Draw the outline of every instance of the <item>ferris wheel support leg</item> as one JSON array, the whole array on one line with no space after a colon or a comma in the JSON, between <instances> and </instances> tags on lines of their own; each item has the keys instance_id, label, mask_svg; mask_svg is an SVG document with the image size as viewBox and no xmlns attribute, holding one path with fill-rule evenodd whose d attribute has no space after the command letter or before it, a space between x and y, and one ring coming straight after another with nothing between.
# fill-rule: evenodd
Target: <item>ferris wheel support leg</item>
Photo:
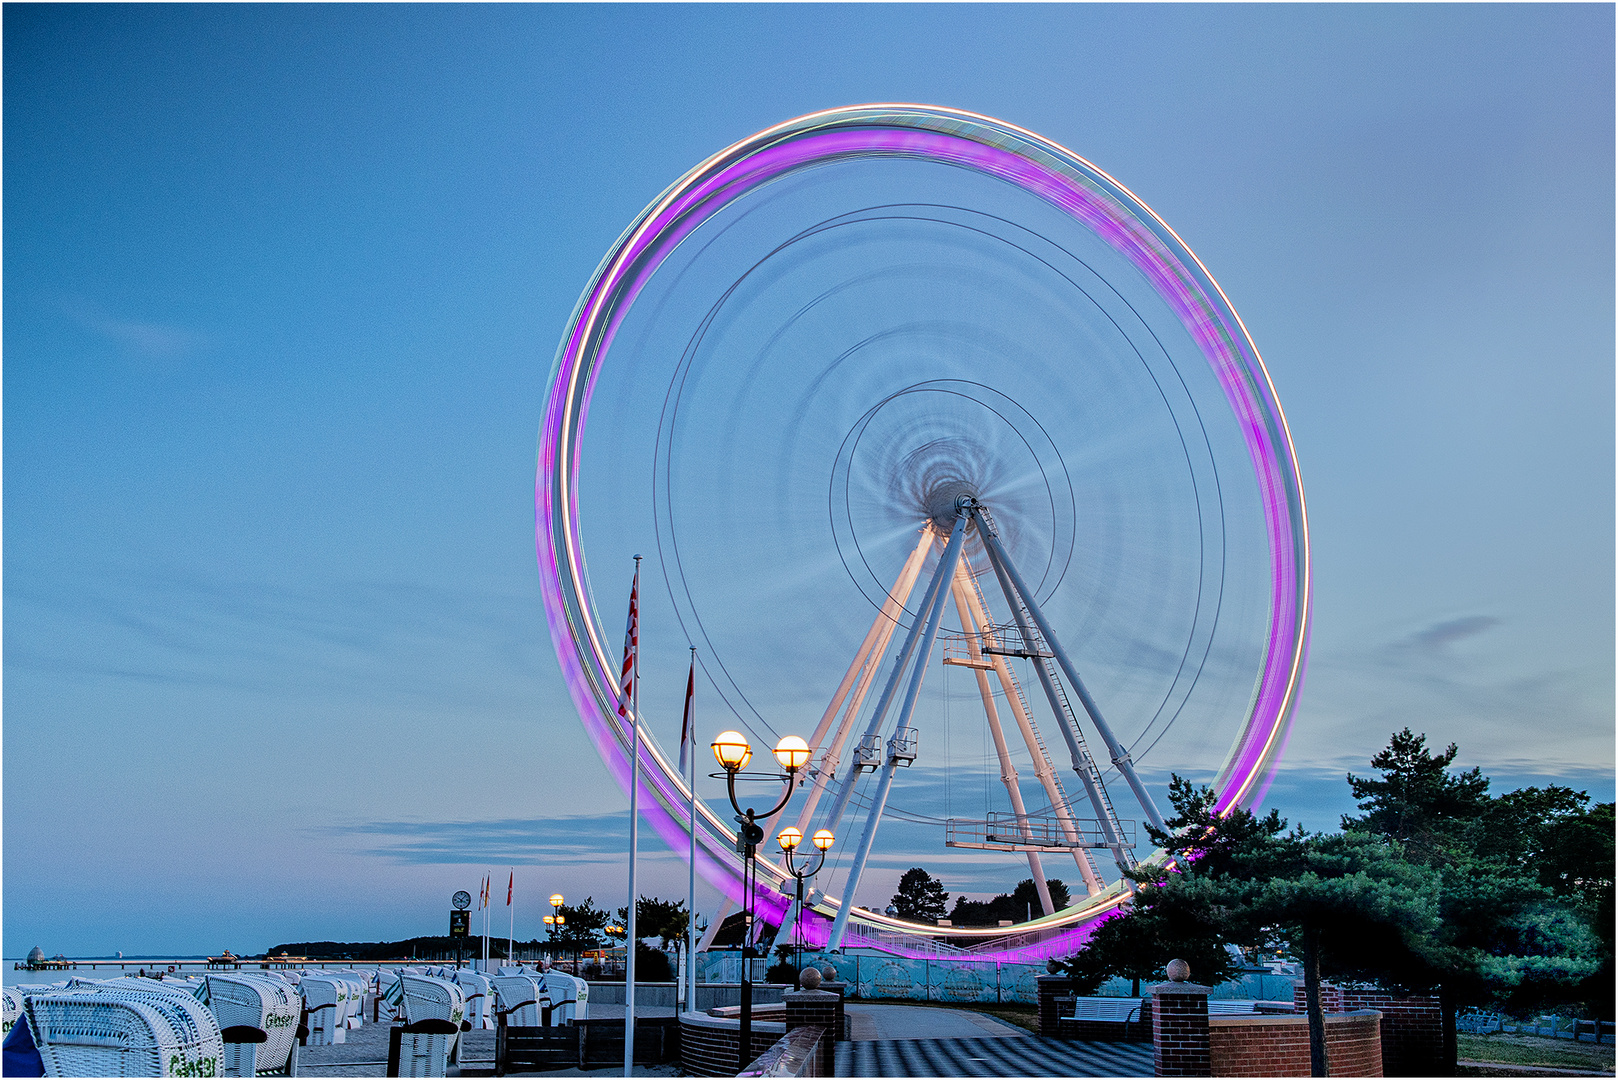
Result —
<instances>
[{"instance_id":1,"label":"ferris wheel support leg","mask_svg":"<svg viewBox=\"0 0 1618 1080\"><path fill-rule=\"evenodd\" d=\"M1092 775L1093 762L1069 724L1060 697L1044 664L1038 663L1033 665L1051 709L1070 751L1072 767L1085 787L1087 796L1096 814L1104 839L1121 871L1128 872L1130 865L1119 829L1104 797ZM1024 606L1032 610L1025 597L1019 602L1018 590L1007 572L1009 565L1002 561L1003 550L997 552L998 544L980 516L980 535L984 540L985 548L1027 649L1033 652L1035 642L1023 614Z\"/></svg>"},{"instance_id":2,"label":"ferris wheel support leg","mask_svg":"<svg viewBox=\"0 0 1618 1080\"><path fill-rule=\"evenodd\" d=\"M1013 678L1004 655L991 654L995 671L1034 765L1035 774L1052 806L1065 838L1071 843L1078 844L1082 838L1071 812L1065 792L1062 788L1017 683ZM981 594L973 587L964 591L983 639L998 648L998 643ZM1098 894L1105 888L1087 850L1075 847L1073 857L1091 897Z\"/></svg>"},{"instance_id":3,"label":"ferris wheel support leg","mask_svg":"<svg viewBox=\"0 0 1618 1080\"><path fill-rule=\"evenodd\" d=\"M895 731L908 727L931 655L945 603L945 586L952 578L964 539L967 517L961 513L956 520L947 546L935 573L925 617L926 627L921 644L916 653L906 694L895 724ZM857 890L900 759L891 744L881 776L844 889L828 942L828 950L840 947Z\"/></svg>"},{"instance_id":4,"label":"ferris wheel support leg","mask_svg":"<svg viewBox=\"0 0 1618 1080\"><path fill-rule=\"evenodd\" d=\"M998 538L990 527L979 529L996 570L1004 570L1022 598L1062 671L1072 684L1092 722L1106 745L1113 764L1124 777L1151 825L1160 832L1167 830L1151 796L1136 774L1127 751L1116 738L1044 616L1037 602L1027 588L1014 566L1006 557ZM985 520L979 516L980 525Z\"/></svg>"},{"instance_id":5,"label":"ferris wheel support leg","mask_svg":"<svg viewBox=\"0 0 1618 1080\"><path fill-rule=\"evenodd\" d=\"M1030 846L1034 840L1018 781L1018 775L1012 763L986 670L973 668L1001 769L1001 778L1009 797L1023 838ZM981 663L983 658L979 645L978 629L967 600L967 567L964 559L958 564L952 591L971 659ZM1053 914L1055 910L1038 851L1030 850L1026 853L1033 881L1045 915Z\"/></svg>"},{"instance_id":6,"label":"ferris wheel support leg","mask_svg":"<svg viewBox=\"0 0 1618 1080\"><path fill-rule=\"evenodd\" d=\"M925 615L937 602L947 578L944 562L942 558L925 593L916 618L899 653L895 658L892 671L868 723L864 734L868 738L878 733L921 634ZM859 771L856 765L847 769L832 808L822 826L836 833L858 779Z\"/></svg>"},{"instance_id":7,"label":"ferris wheel support leg","mask_svg":"<svg viewBox=\"0 0 1618 1080\"><path fill-rule=\"evenodd\" d=\"M849 680L858 671L859 677L832 741L821 754L803 806L795 826L806 835L819 801L831 784L846 739L858 715L897 626L899 614L903 611L912 593L927 552L935 540L932 529L924 529L916 547L902 569L899 577L874 621L861 650L816 732L811 751L819 748L830 719L840 705Z\"/></svg>"}]
</instances>

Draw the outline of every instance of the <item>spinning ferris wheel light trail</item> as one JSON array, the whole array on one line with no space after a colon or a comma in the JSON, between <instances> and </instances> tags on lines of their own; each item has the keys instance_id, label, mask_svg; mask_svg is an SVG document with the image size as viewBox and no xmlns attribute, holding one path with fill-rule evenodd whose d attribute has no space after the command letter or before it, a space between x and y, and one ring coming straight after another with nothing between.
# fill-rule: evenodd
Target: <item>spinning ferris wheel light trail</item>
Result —
<instances>
[{"instance_id":1,"label":"spinning ferris wheel light trail","mask_svg":"<svg viewBox=\"0 0 1618 1080\"><path fill-rule=\"evenodd\" d=\"M1222 808L1257 805L1279 760L1301 687L1311 611L1307 518L1290 435L1264 363L1223 291L1175 232L1119 182L1059 144L996 119L928 105L863 105L810 114L748 137L694 167L644 210L608 253L577 305L553 367L536 479L536 540L548 623L570 696L609 770L627 791L637 729L648 823L729 899L740 900L744 873L730 827L660 749L658 716L621 717L610 638L589 593L586 530L604 477L651 458L650 508L670 603L720 703L744 730L810 729L805 758L766 829L790 822L800 837L859 813L862 827L801 903L806 942L937 953L938 928L855 907L862 878L880 855L883 818L939 822L943 851L1026 862L1043 911L1018 927L951 927L949 938L985 958L1024 959L1070 952L1096 918L1125 901L1140 830L1112 801L1120 779L1144 825L1163 827L1151 793L1171 765L1215 786ZM997 776L1008 808L973 818L923 812L940 756L928 719L943 700L924 672L938 661L971 670L986 733L983 777ZM800 914L787 860L759 864L759 915L776 926ZM1073 858L1084 894L1059 910L1046 885L1044 857ZM1038 714L1055 724L1082 793L1068 796ZM633 405L648 377L667 390L660 409ZM868 630L837 652L836 633Z\"/></svg>"}]
</instances>

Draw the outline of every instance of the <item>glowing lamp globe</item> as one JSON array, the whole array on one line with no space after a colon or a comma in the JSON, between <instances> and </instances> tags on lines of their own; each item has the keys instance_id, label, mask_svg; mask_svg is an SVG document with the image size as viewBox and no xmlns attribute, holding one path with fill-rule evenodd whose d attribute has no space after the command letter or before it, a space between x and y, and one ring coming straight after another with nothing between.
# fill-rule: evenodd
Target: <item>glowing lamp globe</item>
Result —
<instances>
[{"instance_id":1,"label":"glowing lamp globe","mask_svg":"<svg viewBox=\"0 0 1618 1080\"><path fill-rule=\"evenodd\" d=\"M834 844L834 836L832 832L825 829L820 829L814 835L812 841L815 847L822 851L828 850Z\"/></svg>"},{"instance_id":2,"label":"glowing lamp globe","mask_svg":"<svg viewBox=\"0 0 1618 1080\"><path fill-rule=\"evenodd\" d=\"M778 843L783 851L794 851L803 839L801 831L794 827L788 827L778 834Z\"/></svg>"},{"instance_id":3,"label":"glowing lamp globe","mask_svg":"<svg viewBox=\"0 0 1618 1080\"><path fill-rule=\"evenodd\" d=\"M745 766L752 756L751 747L740 733L735 731L725 731L720 734L711 745L716 759L721 767L731 772L739 770Z\"/></svg>"},{"instance_id":4,"label":"glowing lamp globe","mask_svg":"<svg viewBox=\"0 0 1618 1080\"><path fill-rule=\"evenodd\" d=\"M792 772L806 764L810 756L810 750L806 742L799 736L786 736L780 740L774 751L774 756L782 767Z\"/></svg>"}]
</instances>

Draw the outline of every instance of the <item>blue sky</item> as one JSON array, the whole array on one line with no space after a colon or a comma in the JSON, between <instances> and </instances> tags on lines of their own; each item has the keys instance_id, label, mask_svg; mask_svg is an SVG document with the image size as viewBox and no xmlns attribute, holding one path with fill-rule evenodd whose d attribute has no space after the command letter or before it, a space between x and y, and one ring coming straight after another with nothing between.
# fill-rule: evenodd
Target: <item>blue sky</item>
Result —
<instances>
[{"instance_id":1,"label":"blue sky","mask_svg":"<svg viewBox=\"0 0 1618 1080\"><path fill-rule=\"evenodd\" d=\"M439 931L448 893L517 864L520 935L550 891L622 904L625 802L583 736L560 684L540 605L532 540L533 453L550 359L579 291L618 232L671 180L710 153L774 122L835 104L915 99L996 115L1068 145L1125 183L1173 225L1219 279L1263 351L1292 426L1311 508L1317 604L1308 684L1273 802L1317 829L1349 807L1341 780L1407 724L1509 786L1560 781L1612 798L1614 734L1614 13L1602 5L1272 6L8 6L4 11L4 911L4 954L244 950L305 938L376 940ZM664 639L648 665L648 700L674 739L686 642ZM645 833L647 893L681 893L684 868ZM861 902L880 902L911 858L899 851L876 861ZM1026 872L1011 867L945 882L952 892L1001 892ZM627 583L596 573L614 629Z\"/></svg>"}]
</instances>

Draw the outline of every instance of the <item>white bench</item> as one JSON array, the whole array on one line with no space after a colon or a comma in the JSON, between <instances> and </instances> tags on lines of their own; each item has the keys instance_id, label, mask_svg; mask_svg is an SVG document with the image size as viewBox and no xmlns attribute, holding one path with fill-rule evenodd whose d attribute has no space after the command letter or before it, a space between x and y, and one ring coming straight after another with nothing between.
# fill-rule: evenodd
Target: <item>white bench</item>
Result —
<instances>
[{"instance_id":1,"label":"white bench","mask_svg":"<svg viewBox=\"0 0 1618 1080\"><path fill-rule=\"evenodd\" d=\"M1126 1024L1140 1021L1142 1002L1136 998L1076 997L1074 1001L1074 1011L1060 1019L1077 1021Z\"/></svg>"}]
</instances>

